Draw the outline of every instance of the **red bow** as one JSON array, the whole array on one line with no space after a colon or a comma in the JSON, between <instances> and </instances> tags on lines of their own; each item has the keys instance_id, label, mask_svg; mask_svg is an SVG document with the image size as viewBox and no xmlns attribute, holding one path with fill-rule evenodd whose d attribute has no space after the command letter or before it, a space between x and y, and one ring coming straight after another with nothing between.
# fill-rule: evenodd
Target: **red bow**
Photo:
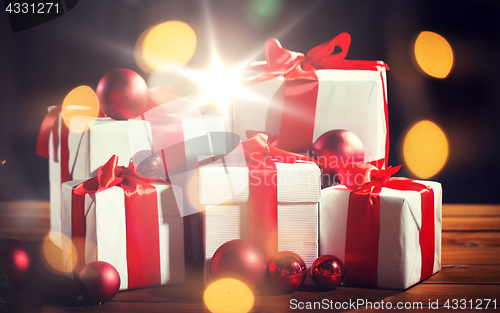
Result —
<instances>
[{"instance_id":1,"label":"red bow","mask_svg":"<svg viewBox=\"0 0 500 313\"><path fill-rule=\"evenodd\" d=\"M302 53L288 50L283 48L278 40L273 38L266 41L265 53L267 64L252 67L251 69L265 71L251 80L257 82L271 79L284 75L286 80L295 80L299 79L308 80L317 80L315 70L320 69L350 69L377 70L377 67L382 66L389 70L388 65L382 62L359 60L345 60L351 41L351 37L348 33L344 32L327 42L315 47L308 51L306 55ZM342 51L334 54L335 47L339 47Z\"/></svg>"},{"instance_id":2,"label":"red bow","mask_svg":"<svg viewBox=\"0 0 500 313\"><path fill-rule=\"evenodd\" d=\"M279 141L277 135L271 136L269 133L248 130L246 133L248 139L242 141L240 146L237 149L252 161L249 167L254 168L262 167L267 168L272 168L275 162L273 160L283 163L294 163L297 161L305 161L317 163L315 160L310 157L284 150L277 147Z\"/></svg>"},{"instance_id":3,"label":"red bow","mask_svg":"<svg viewBox=\"0 0 500 313\"><path fill-rule=\"evenodd\" d=\"M388 186L389 182L399 179L395 178L390 177L401 169L401 165L394 167L389 167L385 169L380 169L368 163L360 162L355 162L347 164L339 170L339 178L342 184L343 184L348 188L352 190L370 190L378 193L382 187Z\"/></svg>"}]
</instances>

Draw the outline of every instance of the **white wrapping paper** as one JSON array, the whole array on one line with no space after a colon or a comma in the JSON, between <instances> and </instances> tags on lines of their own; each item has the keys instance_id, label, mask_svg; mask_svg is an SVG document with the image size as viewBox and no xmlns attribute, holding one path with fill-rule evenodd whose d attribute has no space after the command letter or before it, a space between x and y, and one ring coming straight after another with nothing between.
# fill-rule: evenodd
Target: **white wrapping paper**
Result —
<instances>
[{"instance_id":1,"label":"white wrapping paper","mask_svg":"<svg viewBox=\"0 0 500 313\"><path fill-rule=\"evenodd\" d=\"M69 160L68 164L70 176L73 180L87 179L96 176L97 169L108 161L113 154L119 156L119 166L127 166L132 155L141 150L151 150L151 145L147 137L140 134L151 134L148 122L138 121L117 121L110 118L80 119L71 119L71 123L85 124L74 128L70 123L70 129L85 129L81 134L69 131L68 139ZM49 168L50 190L50 213L51 239L55 245L62 248L60 237L56 235L61 232L61 145L60 142L55 152L53 148L53 133L51 133L49 141ZM58 131L60 139L62 118L60 113L58 122L59 127Z\"/></svg>"},{"instance_id":2,"label":"white wrapping paper","mask_svg":"<svg viewBox=\"0 0 500 313\"><path fill-rule=\"evenodd\" d=\"M378 71L364 70L317 70L319 85L316 108L314 131L311 145L325 132L335 129L343 129L351 132L358 136L363 144L365 152L365 162L368 162L385 158L386 130L386 116L384 106L384 94L386 94L386 69L381 66ZM273 135L280 135L280 130L284 92L284 77L280 77L263 82L247 84L247 87L254 97L239 97L234 100L233 107L234 132L245 140L245 130L265 131Z\"/></svg>"},{"instance_id":3,"label":"white wrapping paper","mask_svg":"<svg viewBox=\"0 0 500 313\"><path fill-rule=\"evenodd\" d=\"M421 271L421 253L419 241L419 233L421 222L421 197L419 192L397 190L383 187L380 196L380 224L378 262L378 284L379 288L400 289L406 289L420 281ZM320 205L320 255L330 254L336 256L343 262L345 261L345 252L347 217L350 190L342 185L336 185L322 190ZM415 181L431 187L434 192L435 232L435 250L433 274L441 270L441 242L442 220L442 189L440 183L429 181Z\"/></svg>"},{"instance_id":4,"label":"white wrapping paper","mask_svg":"<svg viewBox=\"0 0 500 313\"><path fill-rule=\"evenodd\" d=\"M230 167L204 166L199 168L199 179L200 201L204 209L202 226L203 232L205 260L205 282L210 281L210 260L217 249L225 242L236 239L244 239L249 240L250 235L249 214L249 171L247 167ZM304 162L298 162L293 164L276 163L277 170L278 202L278 251L292 251L299 254L309 268L318 256L318 202L320 194L320 171L316 164Z\"/></svg>"},{"instance_id":5,"label":"white wrapping paper","mask_svg":"<svg viewBox=\"0 0 500 313\"><path fill-rule=\"evenodd\" d=\"M94 194L86 194L85 199L86 225L85 252L85 264L95 261L104 261L109 263L117 269L121 279L120 290L128 289L128 273L126 251L126 233L124 192L122 188L115 186ZM177 207L176 198L174 194L182 193L181 188L160 183L152 183L157 190L158 202L158 213L161 284L171 284L184 282L185 276L183 219L180 215ZM72 188L84 180L67 182L62 185L62 234L71 239L71 214ZM73 257L70 246L66 245L63 248L63 258L64 264L71 265ZM70 266L67 270L68 275L73 276ZM157 217L152 217L153 222Z\"/></svg>"}]
</instances>

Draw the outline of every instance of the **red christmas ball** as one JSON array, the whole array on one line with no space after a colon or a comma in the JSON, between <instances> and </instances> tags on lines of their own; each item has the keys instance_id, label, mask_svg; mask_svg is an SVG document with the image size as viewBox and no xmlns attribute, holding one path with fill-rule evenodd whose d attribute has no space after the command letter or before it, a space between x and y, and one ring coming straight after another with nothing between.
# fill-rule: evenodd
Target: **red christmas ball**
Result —
<instances>
[{"instance_id":1,"label":"red christmas ball","mask_svg":"<svg viewBox=\"0 0 500 313\"><path fill-rule=\"evenodd\" d=\"M20 282L24 278L25 278L30 268L30 256L25 245L19 241L12 239L2 239L0 242L0 268L2 268L7 277L9 284L16 284Z\"/></svg>"},{"instance_id":2,"label":"red christmas ball","mask_svg":"<svg viewBox=\"0 0 500 313\"><path fill-rule=\"evenodd\" d=\"M150 150L142 150L135 153L130 160L129 164L129 168L133 171L134 174L143 179L151 182L161 178L166 178L165 171L162 160L160 156L154 152Z\"/></svg>"},{"instance_id":3,"label":"red christmas ball","mask_svg":"<svg viewBox=\"0 0 500 313\"><path fill-rule=\"evenodd\" d=\"M299 255L290 251L282 251L284 252L279 252L272 256L268 263L267 270L268 268L268 275L273 283L280 288L286 291L294 291L298 289L306 278L307 270L305 263Z\"/></svg>"},{"instance_id":4,"label":"red christmas ball","mask_svg":"<svg viewBox=\"0 0 500 313\"><path fill-rule=\"evenodd\" d=\"M311 272L314 283L319 286L329 289L334 289L341 284L345 275L343 263L339 259L334 256L330 255L324 255L317 258L314 262L311 268Z\"/></svg>"},{"instance_id":5,"label":"red christmas ball","mask_svg":"<svg viewBox=\"0 0 500 313\"><path fill-rule=\"evenodd\" d=\"M78 283L80 291L86 300L95 303L99 302L103 303L110 300L118 293L120 285L120 277L118 271L109 263L101 261L95 261L86 265L80 272L78 276Z\"/></svg>"},{"instance_id":6,"label":"red christmas ball","mask_svg":"<svg viewBox=\"0 0 500 313\"><path fill-rule=\"evenodd\" d=\"M226 242L217 249L212 258L210 267L212 278L215 280L222 278L232 278L237 279L252 287L256 287L264 280L266 271L266 263L264 255L258 247L248 241L238 239Z\"/></svg>"},{"instance_id":7,"label":"red christmas ball","mask_svg":"<svg viewBox=\"0 0 500 313\"><path fill-rule=\"evenodd\" d=\"M131 70L121 68L110 71L102 77L97 86L96 93L99 100L100 109L108 116L116 120L125 120L134 118L140 115L145 109L149 99L148 89L145 81L139 74Z\"/></svg>"},{"instance_id":8,"label":"red christmas ball","mask_svg":"<svg viewBox=\"0 0 500 313\"><path fill-rule=\"evenodd\" d=\"M340 168L344 165L351 162L364 162L364 150L362 142L356 135L349 131L337 129L326 132L317 139L313 146L313 153L323 172L323 181L329 182L328 185L334 184Z\"/></svg>"}]
</instances>

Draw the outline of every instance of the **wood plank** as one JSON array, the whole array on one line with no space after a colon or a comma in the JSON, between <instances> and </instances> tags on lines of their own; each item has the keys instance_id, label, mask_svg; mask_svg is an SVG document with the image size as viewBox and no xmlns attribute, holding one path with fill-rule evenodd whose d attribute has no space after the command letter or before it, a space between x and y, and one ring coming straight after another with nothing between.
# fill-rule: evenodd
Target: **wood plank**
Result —
<instances>
[{"instance_id":1,"label":"wood plank","mask_svg":"<svg viewBox=\"0 0 500 313\"><path fill-rule=\"evenodd\" d=\"M443 204L443 217L460 215L461 216L500 216L500 205L475 204Z\"/></svg>"},{"instance_id":2,"label":"wood plank","mask_svg":"<svg viewBox=\"0 0 500 313\"><path fill-rule=\"evenodd\" d=\"M453 283L482 284L500 284L500 265L445 265L440 272L432 276L423 282L425 284L449 284Z\"/></svg>"},{"instance_id":3,"label":"wood plank","mask_svg":"<svg viewBox=\"0 0 500 313\"><path fill-rule=\"evenodd\" d=\"M480 247L500 247L500 232L442 232L442 241L444 249L449 248L446 246Z\"/></svg>"},{"instance_id":4,"label":"wood plank","mask_svg":"<svg viewBox=\"0 0 500 313\"><path fill-rule=\"evenodd\" d=\"M500 247L443 247L442 252L442 265L460 265L483 264L496 265L500 264Z\"/></svg>"},{"instance_id":5,"label":"wood plank","mask_svg":"<svg viewBox=\"0 0 500 313\"><path fill-rule=\"evenodd\" d=\"M428 303L429 299L432 301L438 300L442 303L449 299L497 299L497 305L500 305L500 285L478 285L456 284L452 285L436 284L418 284L413 287L403 292L391 297L386 298L387 301L395 302L400 301L416 301L426 303Z\"/></svg>"},{"instance_id":6,"label":"wood plank","mask_svg":"<svg viewBox=\"0 0 500 313\"><path fill-rule=\"evenodd\" d=\"M458 265L485 264L496 265L500 264L500 233L492 232L477 233L473 232L444 232L442 235L442 265Z\"/></svg>"},{"instance_id":7,"label":"wood plank","mask_svg":"<svg viewBox=\"0 0 500 313\"><path fill-rule=\"evenodd\" d=\"M500 217L493 217L489 216L481 217L460 217L450 216L448 217L443 217L443 231L500 231Z\"/></svg>"}]
</instances>

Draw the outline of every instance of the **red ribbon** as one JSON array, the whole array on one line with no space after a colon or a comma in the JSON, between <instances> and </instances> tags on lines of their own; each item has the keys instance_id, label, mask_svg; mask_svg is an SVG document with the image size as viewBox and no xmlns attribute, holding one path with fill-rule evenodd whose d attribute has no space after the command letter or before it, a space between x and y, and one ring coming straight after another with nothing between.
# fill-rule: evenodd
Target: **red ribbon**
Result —
<instances>
[{"instance_id":1,"label":"red ribbon","mask_svg":"<svg viewBox=\"0 0 500 313\"><path fill-rule=\"evenodd\" d=\"M280 147L285 150L298 151L309 151L313 140L317 96L319 83L315 70L324 69L369 70L377 71L382 67L389 69L388 65L378 61L350 60L345 59L352 39L349 34L344 32L331 40L311 49L306 55L299 52L290 51L282 47L278 40L273 38L266 41L265 53L267 64L252 67L253 70L259 70L264 71L250 81L259 82L282 76L285 78L285 92L282 118L280 132ZM387 103L385 95L385 88L383 85L385 112L387 122ZM386 123L387 130L386 147L386 161L388 154L388 124ZM342 51L333 54L335 47L339 47Z\"/></svg>"},{"instance_id":2,"label":"red ribbon","mask_svg":"<svg viewBox=\"0 0 500 313\"><path fill-rule=\"evenodd\" d=\"M250 213L250 230L251 242L260 248L267 260L278 252L278 240L277 191L277 173L275 161L286 163L294 163L299 160L313 162L315 162L312 158L280 149L276 147L278 143L277 136L271 137L267 133L251 131L247 131L247 136L249 139L242 141L238 149L248 158L252 161L249 166L249 191Z\"/></svg>"},{"instance_id":3,"label":"red ribbon","mask_svg":"<svg viewBox=\"0 0 500 313\"><path fill-rule=\"evenodd\" d=\"M132 289L152 286L161 284L161 274L158 217L154 221L150 218L158 215L158 208L156 188L135 176L130 169L118 165L118 158L115 154L105 165L98 169L97 176L81 183L73 188L71 221L72 225L72 240L77 245L78 257L77 271L85 265L84 240L86 231L85 210L85 195L89 193L96 193L117 186L124 190L125 199L126 240L128 279L128 288Z\"/></svg>"},{"instance_id":4,"label":"red ribbon","mask_svg":"<svg viewBox=\"0 0 500 313\"><path fill-rule=\"evenodd\" d=\"M49 158L49 141L51 133L53 137L53 145L52 145L54 160L56 162L60 162L61 174L61 184L72 179L69 167L69 152L68 143L69 129L65 122L59 123L59 114L61 113L62 105L58 105L46 114L41 126L37 142L36 153L40 156L47 158ZM58 150L59 145L61 155L59 159ZM61 132L59 135L59 124L61 124Z\"/></svg>"},{"instance_id":5,"label":"red ribbon","mask_svg":"<svg viewBox=\"0 0 500 313\"><path fill-rule=\"evenodd\" d=\"M378 286L378 257L380 210L380 193L383 187L400 190L410 190L419 192L421 196L421 207L422 217L419 237L422 262L420 281L433 274L435 246L434 194L431 188L407 178L390 178L393 174L397 172L401 166L392 167L382 170L365 163L350 163L340 170L339 178L349 189L354 190L350 194L348 208L347 227L345 253L346 284L374 287Z\"/></svg>"}]
</instances>

